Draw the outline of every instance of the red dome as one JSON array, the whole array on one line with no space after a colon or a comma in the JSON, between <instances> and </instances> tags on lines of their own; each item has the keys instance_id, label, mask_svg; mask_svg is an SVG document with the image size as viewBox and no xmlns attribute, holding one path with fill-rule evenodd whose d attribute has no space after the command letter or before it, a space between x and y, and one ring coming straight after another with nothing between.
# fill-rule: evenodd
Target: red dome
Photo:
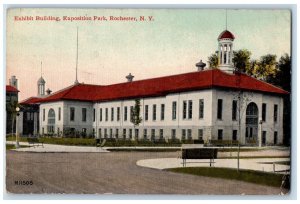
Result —
<instances>
[{"instance_id":1,"label":"red dome","mask_svg":"<svg viewBox=\"0 0 300 204\"><path fill-rule=\"evenodd\" d=\"M229 39L235 39L234 35L229 31L227 30L225 30L219 35L218 40L222 39L226 39L224 38Z\"/></svg>"}]
</instances>

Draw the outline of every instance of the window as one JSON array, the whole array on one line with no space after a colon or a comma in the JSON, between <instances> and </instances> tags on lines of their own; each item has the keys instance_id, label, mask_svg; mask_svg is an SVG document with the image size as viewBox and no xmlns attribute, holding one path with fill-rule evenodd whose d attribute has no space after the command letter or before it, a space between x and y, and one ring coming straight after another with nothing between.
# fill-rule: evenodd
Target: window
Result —
<instances>
[{"instance_id":1,"label":"window","mask_svg":"<svg viewBox=\"0 0 300 204\"><path fill-rule=\"evenodd\" d=\"M222 120L222 112L223 100L222 99L218 99L217 112L217 119Z\"/></svg>"},{"instance_id":2,"label":"window","mask_svg":"<svg viewBox=\"0 0 300 204\"><path fill-rule=\"evenodd\" d=\"M132 129L129 129L129 138L132 139Z\"/></svg>"},{"instance_id":3,"label":"window","mask_svg":"<svg viewBox=\"0 0 300 204\"><path fill-rule=\"evenodd\" d=\"M112 138L113 134L113 130L111 128L110 130L110 138Z\"/></svg>"},{"instance_id":4,"label":"window","mask_svg":"<svg viewBox=\"0 0 300 204\"><path fill-rule=\"evenodd\" d=\"M70 109L70 121L74 121L75 117L75 109L76 108L72 107Z\"/></svg>"},{"instance_id":5,"label":"window","mask_svg":"<svg viewBox=\"0 0 300 204\"><path fill-rule=\"evenodd\" d=\"M187 109L187 102L185 101L183 101L183 119L186 119Z\"/></svg>"},{"instance_id":6,"label":"window","mask_svg":"<svg viewBox=\"0 0 300 204\"><path fill-rule=\"evenodd\" d=\"M237 100L233 100L232 103L232 120L235 120L233 121L237 120Z\"/></svg>"},{"instance_id":7,"label":"window","mask_svg":"<svg viewBox=\"0 0 300 204\"><path fill-rule=\"evenodd\" d=\"M174 141L176 138L176 129L172 129L171 132L171 137Z\"/></svg>"},{"instance_id":8,"label":"window","mask_svg":"<svg viewBox=\"0 0 300 204\"><path fill-rule=\"evenodd\" d=\"M130 106L130 121L133 121L133 114L134 116L133 106Z\"/></svg>"},{"instance_id":9,"label":"window","mask_svg":"<svg viewBox=\"0 0 300 204\"><path fill-rule=\"evenodd\" d=\"M161 139L163 139L163 129L160 129L160 134L159 132L160 138Z\"/></svg>"},{"instance_id":10,"label":"window","mask_svg":"<svg viewBox=\"0 0 300 204\"><path fill-rule=\"evenodd\" d=\"M135 139L138 140L139 136L139 129L135 129Z\"/></svg>"},{"instance_id":11,"label":"window","mask_svg":"<svg viewBox=\"0 0 300 204\"><path fill-rule=\"evenodd\" d=\"M153 120L156 120L156 105L153 105L153 115L152 116Z\"/></svg>"},{"instance_id":12,"label":"window","mask_svg":"<svg viewBox=\"0 0 300 204\"><path fill-rule=\"evenodd\" d=\"M222 129L218 129L218 140L223 140L223 130Z\"/></svg>"},{"instance_id":13,"label":"window","mask_svg":"<svg viewBox=\"0 0 300 204\"><path fill-rule=\"evenodd\" d=\"M43 109L43 121L45 121L45 109Z\"/></svg>"},{"instance_id":14,"label":"window","mask_svg":"<svg viewBox=\"0 0 300 204\"><path fill-rule=\"evenodd\" d=\"M264 121L265 123L266 119L266 105L264 102L262 105L262 121Z\"/></svg>"},{"instance_id":15,"label":"window","mask_svg":"<svg viewBox=\"0 0 300 204\"><path fill-rule=\"evenodd\" d=\"M161 104L161 120L164 120L165 114L165 104Z\"/></svg>"},{"instance_id":16,"label":"window","mask_svg":"<svg viewBox=\"0 0 300 204\"><path fill-rule=\"evenodd\" d=\"M203 140L203 129L198 129L198 140Z\"/></svg>"},{"instance_id":17,"label":"window","mask_svg":"<svg viewBox=\"0 0 300 204\"><path fill-rule=\"evenodd\" d=\"M199 118L202 119L204 118L204 99L200 99L199 102Z\"/></svg>"},{"instance_id":18,"label":"window","mask_svg":"<svg viewBox=\"0 0 300 204\"><path fill-rule=\"evenodd\" d=\"M186 130L184 129L182 129L182 134L181 139L184 140L186 139Z\"/></svg>"},{"instance_id":19,"label":"window","mask_svg":"<svg viewBox=\"0 0 300 204\"><path fill-rule=\"evenodd\" d=\"M144 129L143 133L145 141L147 138L147 129Z\"/></svg>"},{"instance_id":20,"label":"window","mask_svg":"<svg viewBox=\"0 0 300 204\"><path fill-rule=\"evenodd\" d=\"M100 108L100 118L99 116L101 122L102 120L102 108Z\"/></svg>"},{"instance_id":21,"label":"window","mask_svg":"<svg viewBox=\"0 0 300 204\"><path fill-rule=\"evenodd\" d=\"M120 107L117 107L117 121L121 120L120 119Z\"/></svg>"},{"instance_id":22,"label":"window","mask_svg":"<svg viewBox=\"0 0 300 204\"><path fill-rule=\"evenodd\" d=\"M276 130L274 133L274 144L277 144L278 140L278 132Z\"/></svg>"},{"instance_id":23,"label":"window","mask_svg":"<svg viewBox=\"0 0 300 204\"><path fill-rule=\"evenodd\" d=\"M124 109L124 121L127 121L127 106L125 106Z\"/></svg>"},{"instance_id":24,"label":"window","mask_svg":"<svg viewBox=\"0 0 300 204\"><path fill-rule=\"evenodd\" d=\"M274 106L274 122L277 122L278 116L278 106L276 103Z\"/></svg>"},{"instance_id":25,"label":"window","mask_svg":"<svg viewBox=\"0 0 300 204\"><path fill-rule=\"evenodd\" d=\"M108 121L108 108L105 108L105 121Z\"/></svg>"},{"instance_id":26,"label":"window","mask_svg":"<svg viewBox=\"0 0 300 204\"><path fill-rule=\"evenodd\" d=\"M192 100L189 100L188 103L188 119L192 119L192 112L193 104Z\"/></svg>"},{"instance_id":27,"label":"window","mask_svg":"<svg viewBox=\"0 0 300 204\"><path fill-rule=\"evenodd\" d=\"M154 141L155 139L155 129L151 129L151 140Z\"/></svg>"},{"instance_id":28,"label":"window","mask_svg":"<svg viewBox=\"0 0 300 204\"><path fill-rule=\"evenodd\" d=\"M192 140L192 131L193 130L189 129L188 128L187 133L188 140Z\"/></svg>"},{"instance_id":29,"label":"window","mask_svg":"<svg viewBox=\"0 0 300 204\"><path fill-rule=\"evenodd\" d=\"M267 132L265 131L263 131L262 138L262 145L265 145L266 143L266 136Z\"/></svg>"},{"instance_id":30,"label":"window","mask_svg":"<svg viewBox=\"0 0 300 204\"><path fill-rule=\"evenodd\" d=\"M87 112L86 108L82 108L82 121L85 122L86 122L86 110Z\"/></svg>"},{"instance_id":31,"label":"window","mask_svg":"<svg viewBox=\"0 0 300 204\"><path fill-rule=\"evenodd\" d=\"M111 121L114 121L114 108L111 108Z\"/></svg>"},{"instance_id":32,"label":"window","mask_svg":"<svg viewBox=\"0 0 300 204\"><path fill-rule=\"evenodd\" d=\"M93 110L93 122L95 122L96 114L95 116L96 112L95 114L95 107Z\"/></svg>"},{"instance_id":33,"label":"window","mask_svg":"<svg viewBox=\"0 0 300 204\"><path fill-rule=\"evenodd\" d=\"M123 139L126 139L126 129L123 129Z\"/></svg>"},{"instance_id":34,"label":"window","mask_svg":"<svg viewBox=\"0 0 300 204\"><path fill-rule=\"evenodd\" d=\"M59 106L58 117L59 122L61 119L61 108Z\"/></svg>"},{"instance_id":35,"label":"window","mask_svg":"<svg viewBox=\"0 0 300 204\"><path fill-rule=\"evenodd\" d=\"M148 110L149 112L148 107L149 109L148 105L145 105L145 121L148 121Z\"/></svg>"},{"instance_id":36,"label":"window","mask_svg":"<svg viewBox=\"0 0 300 204\"><path fill-rule=\"evenodd\" d=\"M176 118L177 112L176 114L177 110L177 105L176 101L173 101L172 104L172 120L176 120Z\"/></svg>"},{"instance_id":37,"label":"window","mask_svg":"<svg viewBox=\"0 0 300 204\"><path fill-rule=\"evenodd\" d=\"M117 139L119 136L119 129L117 127L115 135Z\"/></svg>"},{"instance_id":38,"label":"window","mask_svg":"<svg viewBox=\"0 0 300 204\"><path fill-rule=\"evenodd\" d=\"M233 130L232 136L232 140L236 141L237 139L237 130Z\"/></svg>"}]
</instances>

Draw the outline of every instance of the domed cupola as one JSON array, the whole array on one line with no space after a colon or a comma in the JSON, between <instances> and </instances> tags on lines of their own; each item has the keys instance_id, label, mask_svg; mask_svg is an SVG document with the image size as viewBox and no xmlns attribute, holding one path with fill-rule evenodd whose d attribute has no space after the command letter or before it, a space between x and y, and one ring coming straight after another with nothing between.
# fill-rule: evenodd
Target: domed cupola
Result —
<instances>
[{"instance_id":1,"label":"domed cupola","mask_svg":"<svg viewBox=\"0 0 300 204\"><path fill-rule=\"evenodd\" d=\"M44 81L43 77L40 77L37 83L40 84L45 84L45 79Z\"/></svg>"},{"instance_id":2,"label":"domed cupola","mask_svg":"<svg viewBox=\"0 0 300 204\"><path fill-rule=\"evenodd\" d=\"M219 68L223 71L228 73L232 73L234 72L234 68L232 60L233 56L233 42L235 38L235 37L230 31L226 30L224 30L218 37L218 50Z\"/></svg>"},{"instance_id":3,"label":"domed cupola","mask_svg":"<svg viewBox=\"0 0 300 204\"><path fill-rule=\"evenodd\" d=\"M219 35L218 40L225 39L229 39L234 40L235 38L235 36L230 32L231 31L225 30Z\"/></svg>"}]
</instances>

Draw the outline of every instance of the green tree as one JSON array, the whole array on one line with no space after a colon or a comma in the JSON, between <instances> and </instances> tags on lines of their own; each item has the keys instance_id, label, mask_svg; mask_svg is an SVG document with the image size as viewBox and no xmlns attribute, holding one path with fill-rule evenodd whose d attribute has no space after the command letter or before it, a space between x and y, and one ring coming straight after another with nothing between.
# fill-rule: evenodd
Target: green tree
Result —
<instances>
[{"instance_id":1,"label":"green tree","mask_svg":"<svg viewBox=\"0 0 300 204\"><path fill-rule=\"evenodd\" d=\"M234 51L233 54L233 59L232 59L234 66L237 69L235 70L243 73L251 74L251 65L250 60L251 52L246 49L241 49L243 50Z\"/></svg>"},{"instance_id":2,"label":"green tree","mask_svg":"<svg viewBox=\"0 0 300 204\"><path fill-rule=\"evenodd\" d=\"M218 52L215 53L208 57L208 63L210 68L217 68L218 66Z\"/></svg>"},{"instance_id":3,"label":"green tree","mask_svg":"<svg viewBox=\"0 0 300 204\"><path fill-rule=\"evenodd\" d=\"M269 82L275 85L280 87L285 90L289 92L291 91L291 59L289 55L288 54L284 54L284 55L280 57L277 68L277 71L273 78L271 78Z\"/></svg>"},{"instance_id":4,"label":"green tree","mask_svg":"<svg viewBox=\"0 0 300 204\"><path fill-rule=\"evenodd\" d=\"M254 62L251 66L251 75L252 75L257 78L262 80L267 81L271 78L276 76L277 70L277 68L276 55L269 54L267 55L261 56L260 60L258 61L254 61Z\"/></svg>"},{"instance_id":5,"label":"green tree","mask_svg":"<svg viewBox=\"0 0 300 204\"><path fill-rule=\"evenodd\" d=\"M6 107L7 114L8 116L10 115L12 123L11 124L12 128L11 126L11 133L13 134L15 131L15 121L17 114L16 108L19 107L20 107L18 103L18 101L12 101L8 103L7 102Z\"/></svg>"},{"instance_id":6,"label":"green tree","mask_svg":"<svg viewBox=\"0 0 300 204\"><path fill-rule=\"evenodd\" d=\"M132 117L131 122L135 125L133 126L137 126L142 122L142 118L140 116L140 99L136 99L135 101L135 105L132 110Z\"/></svg>"}]
</instances>

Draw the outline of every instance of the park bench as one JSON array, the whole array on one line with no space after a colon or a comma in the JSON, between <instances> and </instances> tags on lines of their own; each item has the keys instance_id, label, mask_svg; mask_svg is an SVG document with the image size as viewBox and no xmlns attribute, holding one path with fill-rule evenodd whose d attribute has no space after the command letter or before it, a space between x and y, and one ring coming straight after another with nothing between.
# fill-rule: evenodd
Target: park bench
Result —
<instances>
[{"instance_id":1,"label":"park bench","mask_svg":"<svg viewBox=\"0 0 300 204\"><path fill-rule=\"evenodd\" d=\"M210 168L214 162L214 159L217 158L217 154L218 150L217 148L209 148L203 147L205 148L182 148L182 153L183 167L185 167L187 162L186 160L189 159L209 159L210 161L209 160ZM193 162L188 162L191 163Z\"/></svg>"},{"instance_id":2,"label":"park bench","mask_svg":"<svg viewBox=\"0 0 300 204\"><path fill-rule=\"evenodd\" d=\"M28 136L27 141L30 147L32 144L33 147L37 146L41 146L44 147L43 144L43 142L39 141L39 139L35 137L29 137Z\"/></svg>"}]
</instances>

